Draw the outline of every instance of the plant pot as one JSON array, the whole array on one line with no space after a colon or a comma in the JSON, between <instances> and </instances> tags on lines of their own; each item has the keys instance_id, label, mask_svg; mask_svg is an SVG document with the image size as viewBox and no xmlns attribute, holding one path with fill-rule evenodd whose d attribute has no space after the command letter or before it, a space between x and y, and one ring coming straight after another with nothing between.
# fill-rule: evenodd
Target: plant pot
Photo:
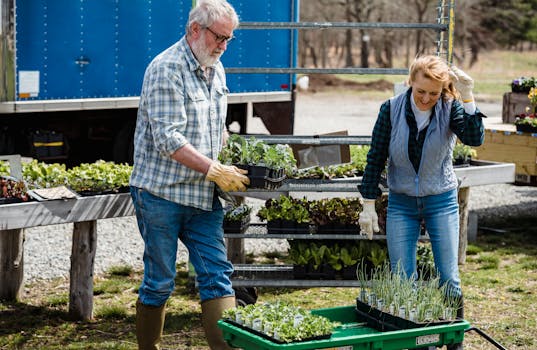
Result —
<instances>
[{"instance_id":1,"label":"plant pot","mask_svg":"<svg viewBox=\"0 0 537 350\"><path fill-rule=\"evenodd\" d=\"M250 182L248 188L252 188L272 190L276 189L281 186L282 182L286 178L285 174L284 169L273 169L265 166L257 165L252 165L236 164L235 166L248 171L247 177L249 178Z\"/></svg>"},{"instance_id":2,"label":"plant pot","mask_svg":"<svg viewBox=\"0 0 537 350\"><path fill-rule=\"evenodd\" d=\"M272 220L267 222L267 234L310 234L310 228L309 224L305 223L299 223L292 221L281 219Z\"/></svg>"},{"instance_id":3,"label":"plant pot","mask_svg":"<svg viewBox=\"0 0 537 350\"><path fill-rule=\"evenodd\" d=\"M471 157L468 157L464 158L460 157L461 158L454 158L453 161L453 166L458 167L466 167L470 166L471 161Z\"/></svg>"},{"instance_id":4,"label":"plant pot","mask_svg":"<svg viewBox=\"0 0 537 350\"><path fill-rule=\"evenodd\" d=\"M416 328L435 326L450 324L458 321L451 320L430 322L414 322L407 319L396 316L373 307L357 298L356 301L356 312L361 316L366 319L368 326L380 331L392 331Z\"/></svg>"},{"instance_id":5,"label":"plant pot","mask_svg":"<svg viewBox=\"0 0 537 350\"><path fill-rule=\"evenodd\" d=\"M333 267L328 264L321 264L316 270L313 265L314 264L310 264L305 268L307 269L306 274L308 279L332 280L336 279L336 271Z\"/></svg>"},{"instance_id":6,"label":"plant pot","mask_svg":"<svg viewBox=\"0 0 537 350\"><path fill-rule=\"evenodd\" d=\"M336 222L334 223L329 223L325 225L320 225L316 226L317 233L322 234L358 234L360 231L358 225L352 224L344 224Z\"/></svg>"},{"instance_id":7,"label":"plant pot","mask_svg":"<svg viewBox=\"0 0 537 350\"><path fill-rule=\"evenodd\" d=\"M537 133L537 127L527 124L515 124L517 132L533 133Z\"/></svg>"},{"instance_id":8,"label":"plant pot","mask_svg":"<svg viewBox=\"0 0 537 350\"><path fill-rule=\"evenodd\" d=\"M345 266L343 267L341 271L341 275L344 280L356 280L357 278L356 269L357 271L357 265L359 264L353 264L355 265Z\"/></svg>"},{"instance_id":9,"label":"plant pot","mask_svg":"<svg viewBox=\"0 0 537 350\"><path fill-rule=\"evenodd\" d=\"M307 277L307 269L306 265L293 265L293 278L299 280L308 278Z\"/></svg>"},{"instance_id":10,"label":"plant pot","mask_svg":"<svg viewBox=\"0 0 537 350\"><path fill-rule=\"evenodd\" d=\"M248 216L246 217L245 217L241 220L224 220L223 225L223 229L225 233L243 233L246 231L250 224L250 217Z\"/></svg>"}]
</instances>

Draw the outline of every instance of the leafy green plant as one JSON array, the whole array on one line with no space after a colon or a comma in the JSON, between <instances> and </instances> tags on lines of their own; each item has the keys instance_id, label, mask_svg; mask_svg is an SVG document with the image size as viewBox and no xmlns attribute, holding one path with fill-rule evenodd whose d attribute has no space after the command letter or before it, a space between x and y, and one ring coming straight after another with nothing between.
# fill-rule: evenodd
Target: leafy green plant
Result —
<instances>
[{"instance_id":1,"label":"leafy green plant","mask_svg":"<svg viewBox=\"0 0 537 350\"><path fill-rule=\"evenodd\" d=\"M329 247L327 247L325 254L325 259L328 264L336 271L340 271L343 267L342 256L341 258L342 251L342 247L341 249L337 242L333 246Z\"/></svg>"},{"instance_id":2,"label":"leafy green plant","mask_svg":"<svg viewBox=\"0 0 537 350\"><path fill-rule=\"evenodd\" d=\"M459 160L464 163L468 162L471 158L475 158L477 155L477 151L470 146L458 142L454 147L453 152L453 159L454 161Z\"/></svg>"},{"instance_id":3,"label":"leafy green plant","mask_svg":"<svg viewBox=\"0 0 537 350\"><path fill-rule=\"evenodd\" d=\"M262 333L271 338L287 343L301 341L316 337L327 335L332 333L333 328L338 326L339 324L319 315L314 315L302 308L281 302L274 303L252 304L241 306L225 310L223 314L223 319L238 323L245 327Z\"/></svg>"},{"instance_id":4,"label":"leafy green plant","mask_svg":"<svg viewBox=\"0 0 537 350\"><path fill-rule=\"evenodd\" d=\"M223 164L232 165L230 164L241 165L259 165L268 167L274 169L285 169L286 173L291 174L296 168L296 160L293 155L291 148L287 145L270 145L265 142L254 137L245 138L237 134L231 134L219 155L219 159Z\"/></svg>"},{"instance_id":5,"label":"leafy green plant","mask_svg":"<svg viewBox=\"0 0 537 350\"><path fill-rule=\"evenodd\" d=\"M302 240L294 240L289 242L290 246L288 250L289 258L291 262L296 265L303 266L308 265L313 258L313 256L311 252L310 245L306 242Z\"/></svg>"},{"instance_id":6,"label":"leafy green plant","mask_svg":"<svg viewBox=\"0 0 537 350\"><path fill-rule=\"evenodd\" d=\"M325 255L327 252L328 248L325 244L318 246L316 243L312 242L310 244L310 249L312 256L313 266L314 270L319 270L320 266L325 262Z\"/></svg>"},{"instance_id":7,"label":"leafy green plant","mask_svg":"<svg viewBox=\"0 0 537 350\"><path fill-rule=\"evenodd\" d=\"M310 214L313 222L318 225L325 225L329 223L334 223L354 225L358 224L359 215L362 210L362 206L359 198L341 198L335 197L335 198L316 200L318 201L312 201L310 205Z\"/></svg>"},{"instance_id":8,"label":"leafy green plant","mask_svg":"<svg viewBox=\"0 0 537 350\"><path fill-rule=\"evenodd\" d=\"M68 173L65 164L54 163L50 164L36 161L35 159L30 162L23 163L23 178L28 184L30 188L47 188L68 185Z\"/></svg>"},{"instance_id":9,"label":"leafy green plant","mask_svg":"<svg viewBox=\"0 0 537 350\"><path fill-rule=\"evenodd\" d=\"M265 206L258 210L257 215L261 220L271 221L281 219L301 223L310 223L309 203L306 198L300 199L282 195L277 199L270 199L265 202Z\"/></svg>"},{"instance_id":10,"label":"leafy green plant","mask_svg":"<svg viewBox=\"0 0 537 350\"><path fill-rule=\"evenodd\" d=\"M128 164L116 164L113 162L106 162L101 160L94 163L85 163L73 168L68 171L68 183L71 188L78 192L84 192L89 191L94 192L115 191L129 186L129 180L132 169Z\"/></svg>"},{"instance_id":11,"label":"leafy green plant","mask_svg":"<svg viewBox=\"0 0 537 350\"><path fill-rule=\"evenodd\" d=\"M353 266L357 264L360 258L360 254L358 246L354 246L350 247L345 246L341 248L340 253L340 258L343 265L343 266L347 267L349 266Z\"/></svg>"},{"instance_id":12,"label":"leafy green plant","mask_svg":"<svg viewBox=\"0 0 537 350\"><path fill-rule=\"evenodd\" d=\"M375 242L371 242L370 250L367 259L372 263L374 267L376 267L380 266L388 261L388 254L386 248L383 247L379 244Z\"/></svg>"},{"instance_id":13,"label":"leafy green plant","mask_svg":"<svg viewBox=\"0 0 537 350\"><path fill-rule=\"evenodd\" d=\"M249 219L250 214L252 209L252 207L244 203L241 204L232 206L231 206L224 208L224 221L238 221L240 222L246 219Z\"/></svg>"}]
</instances>

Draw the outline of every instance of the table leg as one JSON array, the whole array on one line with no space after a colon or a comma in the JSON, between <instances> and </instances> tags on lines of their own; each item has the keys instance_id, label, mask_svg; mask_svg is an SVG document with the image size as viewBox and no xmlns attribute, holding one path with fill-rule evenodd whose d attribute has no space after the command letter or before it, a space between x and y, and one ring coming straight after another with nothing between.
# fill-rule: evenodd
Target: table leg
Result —
<instances>
[{"instance_id":1,"label":"table leg","mask_svg":"<svg viewBox=\"0 0 537 350\"><path fill-rule=\"evenodd\" d=\"M0 230L0 300L10 300L15 301L19 299L23 284L24 247L23 249L24 237L24 229L13 229L11 230Z\"/></svg>"},{"instance_id":2,"label":"table leg","mask_svg":"<svg viewBox=\"0 0 537 350\"><path fill-rule=\"evenodd\" d=\"M70 278L70 287L69 314L74 318L78 320L91 320L93 316L93 272L97 241L97 221L88 221L84 222L78 222L74 223L72 246Z\"/></svg>"}]
</instances>

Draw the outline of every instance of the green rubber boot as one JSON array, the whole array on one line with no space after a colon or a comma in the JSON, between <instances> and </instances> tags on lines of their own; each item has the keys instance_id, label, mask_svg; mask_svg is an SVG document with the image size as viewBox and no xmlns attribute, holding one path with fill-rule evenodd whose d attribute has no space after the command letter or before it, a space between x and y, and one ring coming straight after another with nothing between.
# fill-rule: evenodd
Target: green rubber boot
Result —
<instances>
[{"instance_id":1,"label":"green rubber boot","mask_svg":"<svg viewBox=\"0 0 537 350\"><path fill-rule=\"evenodd\" d=\"M139 350L159 350L164 325L165 315L165 304L159 307L146 305L142 304L140 300L137 300L136 307L136 334Z\"/></svg>"},{"instance_id":2,"label":"green rubber boot","mask_svg":"<svg viewBox=\"0 0 537 350\"><path fill-rule=\"evenodd\" d=\"M202 313L202 323L208 344L211 350L228 350L233 349L224 341L221 329L217 325L218 320L220 319L224 310L235 307L235 296L229 296L225 297L208 300L201 303Z\"/></svg>"}]
</instances>

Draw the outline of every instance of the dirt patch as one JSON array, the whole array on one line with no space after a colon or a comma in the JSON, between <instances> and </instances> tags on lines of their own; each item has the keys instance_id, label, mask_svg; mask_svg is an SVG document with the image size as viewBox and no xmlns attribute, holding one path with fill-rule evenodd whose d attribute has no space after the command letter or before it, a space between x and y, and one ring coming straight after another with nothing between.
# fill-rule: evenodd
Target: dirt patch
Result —
<instances>
[{"instance_id":1,"label":"dirt patch","mask_svg":"<svg viewBox=\"0 0 537 350\"><path fill-rule=\"evenodd\" d=\"M363 83L339 78L333 75L325 74L313 74L309 76L309 91L314 92L322 91L328 89L332 89L335 87L350 89L357 91L369 91L373 90L386 91L386 90L393 91L393 83L383 79Z\"/></svg>"}]
</instances>

